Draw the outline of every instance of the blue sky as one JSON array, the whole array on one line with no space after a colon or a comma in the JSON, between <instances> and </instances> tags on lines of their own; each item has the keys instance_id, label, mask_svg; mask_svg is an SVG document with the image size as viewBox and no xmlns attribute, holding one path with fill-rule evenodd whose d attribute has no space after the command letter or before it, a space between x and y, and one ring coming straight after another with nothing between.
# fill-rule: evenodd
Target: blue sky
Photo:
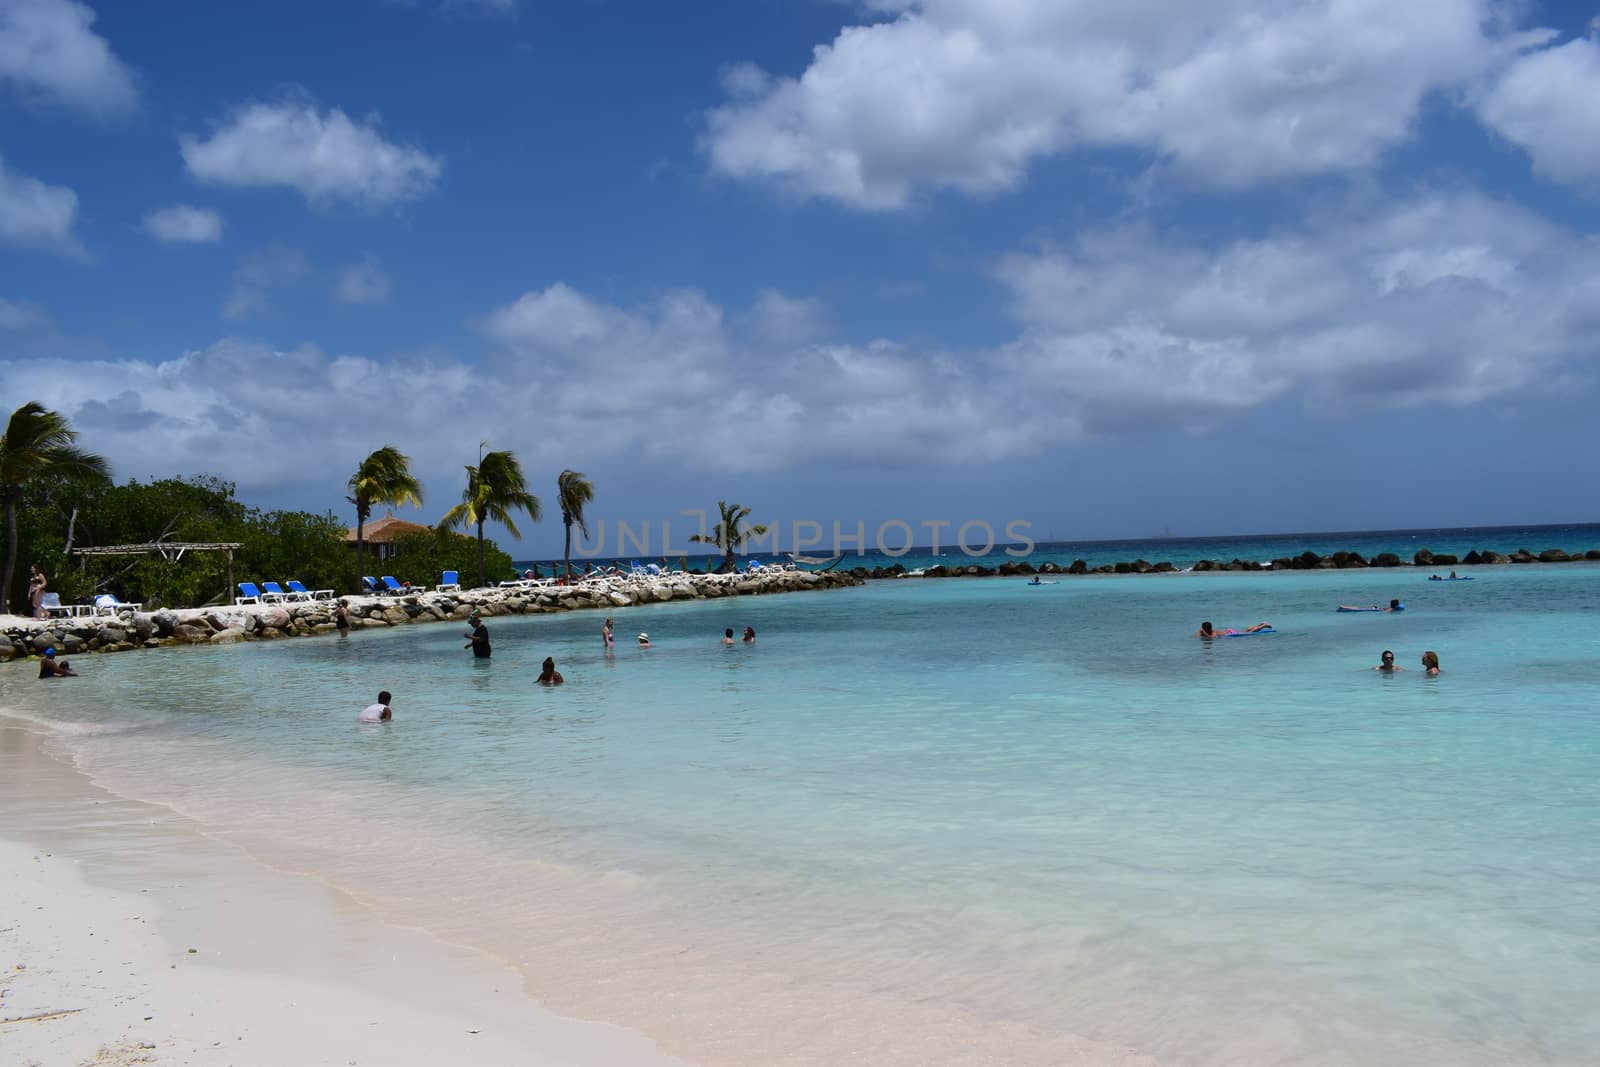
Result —
<instances>
[{"instance_id":1,"label":"blue sky","mask_svg":"<svg viewBox=\"0 0 1600 1067\"><path fill-rule=\"evenodd\" d=\"M568 465L595 479L597 516L639 524L736 498L770 521L1031 521L1035 535L1071 538L1600 519L1589 478L1600 331L1600 6L1464 0L1079 4L1025 0L734 0L688 4L483 0L157 5L0 0L0 404L37 399L66 413L122 477L211 472L236 480L247 501L344 512L341 485L365 453L391 441L413 456L433 519L455 501L480 441L517 451L541 496ZM554 517L525 530L520 556L557 550Z\"/></svg>"}]
</instances>

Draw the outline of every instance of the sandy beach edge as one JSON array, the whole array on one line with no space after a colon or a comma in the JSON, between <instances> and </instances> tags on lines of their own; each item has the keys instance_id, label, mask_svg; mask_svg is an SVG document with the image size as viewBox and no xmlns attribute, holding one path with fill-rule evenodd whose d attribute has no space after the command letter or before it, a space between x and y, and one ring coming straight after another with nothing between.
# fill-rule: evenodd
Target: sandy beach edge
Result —
<instances>
[{"instance_id":1,"label":"sandy beach edge","mask_svg":"<svg viewBox=\"0 0 1600 1067\"><path fill-rule=\"evenodd\" d=\"M113 795L46 750L44 736L0 715L0 897L9 903L0 922L0 1040L8 1062L27 1064L358 1064L415 1065L451 1063L553 1067L685 1067L657 1051L646 1037L608 1025L568 1019L545 1010L523 992L520 973L504 962L383 921L353 898L317 879L268 868L225 842L212 839L169 810Z\"/></svg>"}]
</instances>

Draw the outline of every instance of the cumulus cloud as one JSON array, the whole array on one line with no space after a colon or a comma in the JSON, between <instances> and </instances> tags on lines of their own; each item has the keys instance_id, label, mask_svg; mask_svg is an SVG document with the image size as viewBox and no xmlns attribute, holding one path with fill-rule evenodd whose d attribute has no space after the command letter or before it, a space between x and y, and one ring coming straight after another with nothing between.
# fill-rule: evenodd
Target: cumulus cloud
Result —
<instances>
[{"instance_id":1,"label":"cumulus cloud","mask_svg":"<svg viewBox=\"0 0 1600 1067\"><path fill-rule=\"evenodd\" d=\"M1088 424L1159 418L1205 427L1226 413L1297 391L1323 408L1330 400L1356 406L1476 403L1532 386L1545 374L1578 368L1600 338L1600 245L1517 207L1465 192L1426 195L1381 208L1324 212L1303 228L1215 248L1196 247L1136 228L1092 234L1067 247L1009 256L998 271L1011 292L1023 335L1000 351L999 359L1027 379L1049 383L1079 409Z\"/></svg>"},{"instance_id":2,"label":"cumulus cloud","mask_svg":"<svg viewBox=\"0 0 1600 1067\"><path fill-rule=\"evenodd\" d=\"M347 265L341 269L335 287L335 299L342 303L353 304L380 304L389 302L392 288L392 278L381 270L376 259L369 256L362 263Z\"/></svg>"},{"instance_id":3,"label":"cumulus cloud","mask_svg":"<svg viewBox=\"0 0 1600 1067\"><path fill-rule=\"evenodd\" d=\"M46 99L100 116L130 111L137 106L138 96L131 73L114 55L107 41L92 30L96 15L87 5L69 0L0 0L0 81L8 82L27 99Z\"/></svg>"},{"instance_id":4,"label":"cumulus cloud","mask_svg":"<svg viewBox=\"0 0 1600 1067\"><path fill-rule=\"evenodd\" d=\"M220 241L222 233L222 219L216 211L185 204L179 204L150 212L144 219L144 228L151 236L165 243L206 243Z\"/></svg>"},{"instance_id":5,"label":"cumulus cloud","mask_svg":"<svg viewBox=\"0 0 1600 1067\"><path fill-rule=\"evenodd\" d=\"M223 316L230 319L244 319L264 313L268 308L268 300L271 290L298 281L309 272L310 266L304 254L297 249L279 244L273 244L243 257L236 268L234 286L223 309Z\"/></svg>"},{"instance_id":6,"label":"cumulus cloud","mask_svg":"<svg viewBox=\"0 0 1600 1067\"><path fill-rule=\"evenodd\" d=\"M45 250L68 256L81 256L85 253L73 231L77 215L78 199L75 191L63 186L53 186L35 178L7 169L4 160L0 158L0 243Z\"/></svg>"},{"instance_id":7,"label":"cumulus cloud","mask_svg":"<svg viewBox=\"0 0 1600 1067\"><path fill-rule=\"evenodd\" d=\"M236 110L206 137L181 136L180 149L190 175L207 183L243 187L284 186L298 190L308 201L318 204L343 201L373 209L421 197L433 188L444 168L441 160L416 147L385 140L375 116L356 123L337 107L321 112L309 101L291 100L277 103L251 103Z\"/></svg>"},{"instance_id":8,"label":"cumulus cloud","mask_svg":"<svg viewBox=\"0 0 1600 1067\"><path fill-rule=\"evenodd\" d=\"M1253 0L1174 5L1163 0L1133 0L1113 5L1036 0L921 0L875 4L890 20L846 28L829 44L818 46L801 76L776 78L746 64L729 68L723 79L729 101L708 113L702 147L715 172L771 183L793 196L829 198L864 210L905 208L920 189L952 189L979 196L1013 189L1039 159L1080 149L1130 148L1200 185L1241 188L1288 178L1359 170L1410 136L1426 95L1466 86L1519 48L1549 36L1503 32L1484 0L1350 0L1340 3L1294 0L1264 8Z\"/></svg>"},{"instance_id":9,"label":"cumulus cloud","mask_svg":"<svg viewBox=\"0 0 1600 1067\"><path fill-rule=\"evenodd\" d=\"M1111 228L1009 255L994 268L1011 301L1015 332L986 346L955 349L884 339L858 345L819 338L808 300L768 292L748 307L725 309L699 291L684 288L626 307L560 283L524 293L487 313L475 324L490 346L483 355L327 355L311 344L284 351L230 338L164 362L0 360L0 393L33 396L70 414L93 409L86 445L119 456L119 471L217 470L249 486L291 485L328 466L328 428L382 396L387 418L407 428L406 446L426 476L454 478L473 442L488 435L536 469L565 465L573 439L590 450L714 470L778 470L828 459L889 465L998 462L1046 451L1085 437L1177 427L1205 433L1264 403L1297 403L1324 418L1388 407L1501 403L1538 389L1590 387L1600 340L1600 244L1514 205L1456 190L1419 194L1397 204L1330 206L1291 228L1211 247L1138 225ZM775 309L782 324L799 308L806 329L765 335L750 328Z\"/></svg>"},{"instance_id":10,"label":"cumulus cloud","mask_svg":"<svg viewBox=\"0 0 1600 1067\"><path fill-rule=\"evenodd\" d=\"M1600 40L1577 39L1555 47L1521 56L1504 71L1478 101L1478 115L1489 128L1530 155L1535 171L1558 182L1582 186L1600 185Z\"/></svg>"}]
</instances>

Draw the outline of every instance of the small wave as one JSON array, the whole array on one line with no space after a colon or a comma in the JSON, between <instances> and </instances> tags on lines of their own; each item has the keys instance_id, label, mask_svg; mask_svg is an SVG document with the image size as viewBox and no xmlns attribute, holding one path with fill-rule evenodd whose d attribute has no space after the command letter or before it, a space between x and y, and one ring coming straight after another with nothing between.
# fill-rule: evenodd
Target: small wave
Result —
<instances>
[{"instance_id":1,"label":"small wave","mask_svg":"<svg viewBox=\"0 0 1600 1067\"><path fill-rule=\"evenodd\" d=\"M0 720L14 720L21 725L41 728L51 734L67 737L91 737L121 734L153 728L164 724L168 717L163 715L134 720L78 721L46 718L10 707L0 707Z\"/></svg>"}]
</instances>

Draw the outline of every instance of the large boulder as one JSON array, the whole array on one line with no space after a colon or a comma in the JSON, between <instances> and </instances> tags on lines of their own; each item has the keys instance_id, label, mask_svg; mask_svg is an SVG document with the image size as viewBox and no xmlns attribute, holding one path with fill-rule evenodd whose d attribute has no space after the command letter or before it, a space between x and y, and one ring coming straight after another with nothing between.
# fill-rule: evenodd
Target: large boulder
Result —
<instances>
[{"instance_id":1,"label":"large boulder","mask_svg":"<svg viewBox=\"0 0 1600 1067\"><path fill-rule=\"evenodd\" d=\"M282 607L272 606L259 613L257 620L260 626L284 629L290 625L291 617L289 612Z\"/></svg>"},{"instance_id":2,"label":"large boulder","mask_svg":"<svg viewBox=\"0 0 1600 1067\"><path fill-rule=\"evenodd\" d=\"M1552 548L1540 553L1538 558L1542 562L1569 562L1573 557L1563 550Z\"/></svg>"},{"instance_id":3,"label":"large boulder","mask_svg":"<svg viewBox=\"0 0 1600 1067\"><path fill-rule=\"evenodd\" d=\"M212 634L209 638L209 643L218 645L239 643L246 639L245 632L242 627L229 627Z\"/></svg>"},{"instance_id":4,"label":"large boulder","mask_svg":"<svg viewBox=\"0 0 1600 1067\"><path fill-rule=\"evenodd\" d=\"M170 609L162 609L154 614L153 619L156 634L161 637L172 636L179 624L179 618L176 612Z\"/></svg>"},{"instance_id":5,"label":"large boulder","mask_svg":"<svg viewBox=\"0 0 1600 1067\"><path fill-rule=\"evenodd\" d=\"M1397 554L1390 552L1376 554L1371 561L1372 567L1397 567L1403 564Z\"/></svg>"}]
</instances>

